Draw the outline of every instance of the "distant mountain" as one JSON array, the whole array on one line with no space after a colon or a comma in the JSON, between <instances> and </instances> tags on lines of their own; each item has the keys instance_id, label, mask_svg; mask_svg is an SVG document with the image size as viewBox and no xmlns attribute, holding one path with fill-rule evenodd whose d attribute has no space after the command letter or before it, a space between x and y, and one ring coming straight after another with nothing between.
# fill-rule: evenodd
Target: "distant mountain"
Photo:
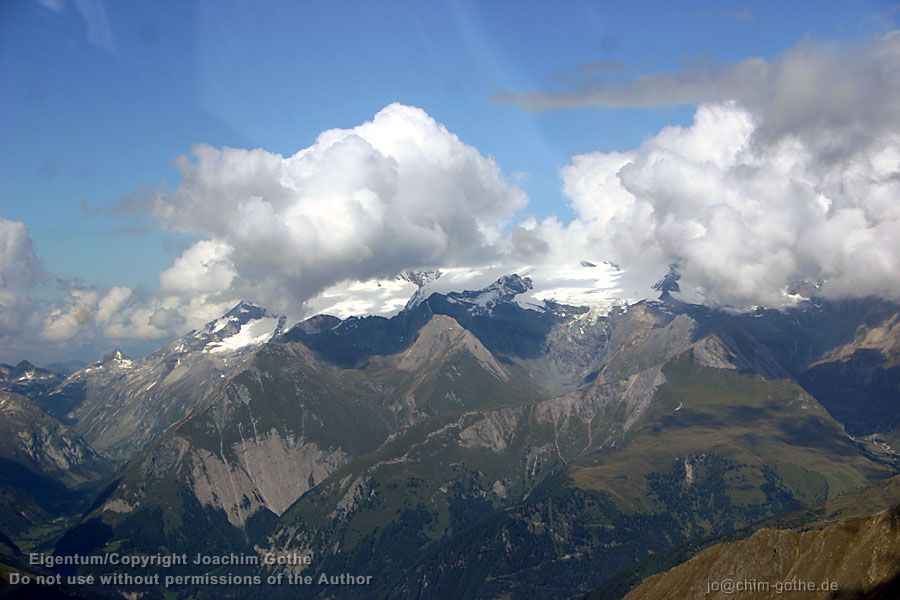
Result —
<instances>
[{"instance_id":1,"label":"distant mountain","mask_svg":"<svg viewBox=\"0 0 900 600\"><path fill-rule=\"evenodd\" d=\"M64 376L61 372L37 367L24 359L15 365L0 364L0 391L14 392L28 397L40 404L48 393L63 380Z\"/></svg>"},{"instance_id":2,"label":"distant mountain","mask_svg":"<svg viewBox=\"0 0 900 600\"><path fill-rule=\"evenodd\" d=\"M843 535L824 532L839 521L875 514L896 494L899 401L898 305L874 298L849 301L808 300L783 310L733 311L686 303L674 267L656 286L660 298L627 305L572 306L527 298L534 282L520 275L503 276L482 289L442 292L438 271L404 274L419 288L401 312L389 318L318 315L287 328L283 319L244 301L219 318L138 360L116 350L92 364L16 398L6 426L9 444L0 499L18 513L9 528L10 551L54 544L59 554L178 552L308 554L315 558L309 574L353 573L378 575L369 587L305 587L312 598L561 598L607 590L620 596L643 580L723 541L749 541L762 526L782 529L771 539L804 554L799 528L816 529L815 544L829 545ZM197 587L179 589L180 597L247 597L249 589ZM0 369L4 381L44 381L37 370L27 365ZM266 597L295 597L296 588L266 588ZM861 546L848 563L828 563L840 571L866 555ZM853 527L887 527L885 519ZM243 574L270 573L244 565ZM73 512L87 509L72 526Z\"/></svg>"},{"instance_id":3,"label":"distant mountain","mask_svg":"<svg viewBox=\"0 0 900 600\"><path fill-rule=\"evenodd\" d=\"M267 539L267 548L311 553L318 557L317 573L354 568L381 575L382 586L371 592L371 597L497 597L563 597L589 589L639 557L686 541L730 532L762 518L840 494L897 472L891 461L883 462L850 438L827 412L796 384L781 378L765 352L728 326L693 319L670 304L643 303L610 318L604 366L592 381L566 394L528 405L470 412L450 421L430 422L391 438L375 455L349 463L290 508Z\"/></svg>"},{"instance_id":4,"label":"distant mountain","mask_svg":"<svg viewBox=\"0 0 900 600\"><path fill-rule=\"evenodd\" d=\"M281 341L303 343L324 360L345 367L363 367L370 356L394 354L410 346L419 330L434 315L448 315L470 332L503 363L515 363L524 367L535 384L557 391L576 385L597 368L601 350L606 338L606 318L592 313L588 308L568 306L550 302L522 306L515 297L532 286L530 279L512 275L500 279L484 289L443 294L431 292L421 294L428 287L424 285L410 301L405 310L391 318L377 316L353 317L337 322L330 321L327 328L309 329L310 320L293 327L284 334Z\"/></svg>"},{"instance_id":5,"label":"distant mountain","mask_svg":"<svg viewBox=\"0 0 900 600\"><path fill-rule=\"evenodd\" d=\"M68 375L88 365L87 363L80 360L74 359L60 362L54 362L47 366L48 370L58 373L64 376Z\"/></svg>"},{"instance_id":6,"label":"distant mountain","mask_svg":"<svg viewBox=\"0 0 900 600\"><path fill-rule=\"evenodd\" d=\"M183 417L193 408L209 389L235 369L259 346L280 333L284 325L284 318L271 315L264 309L242 301L219 318L139 360L131 359L118 350L112 351L101 360L69 375L45 397L42 404L48 413L63 420L85 437L97 451L118 462L127 461L154 439L167 427Z\"/></svg>"},{"instance_id":7,"label":"distant mountain","mask_svg":"<svg viewBox=\"0 0 900 600\"><path fill-rule=\"evenodd\" d=\"M159 543L175 549L193 543L179 530L170 538L169 519L202 519L218 523L217 543L230 543L257 522L271 522L304 494L351 460L373 452L392 435L418 423L493 406L516 405L535 401L535 392L516 383L510 368L499 363L475 337L448 316L434 316L421 328L410 346L396 354L371 356L365 368L350 370L323 361L299 343L269 344L207 396L202 405L151 447L141 460L133 462L104 504L91 514L82 527L98 531L109 529L115 538L139 526L145 533L133 542L148 547ZM81 537L77 529L66 542L77 546Z\"/></svg>"},{"instance_id":8,"label":"distant mountain","mask_svg":"<svg viewBox=\"0 0 900 600\"><path fill-rule=\"evenodd\" d=\"M747 332L772 352L779 364L827 409L854 436L867 437L891 452L900 448L900 343L900 317L895 303L873 298L868 299L836 301L814 300L783 310L762 309L734 316Z\"/></svg>"},{"instance_id":9,"label":"distant mountain","mask_svg":"<svg viewBox=\"0 0 900 600\"><path fill-rule=\"evenodd\" d=\"M13 537L26 533L29 528L85 508L84 502L90 498L91 484L101 482L112 473L112 465L100 456L75 432L40 410L29 398L16 393L0 392L0 509L4 516L0 529L3 534Z\"/></svg>"},{"instance_id":10,"label":"distant mountain","mask_svg":"<svg viewBox=\"0 0 900 600\"><path fill-rule=\"evenodd\" d=\"M873 437L854 437L797 381L801 374L855 340L898 312L895 306L878 301L810 304L787 311L728 312L680 302L665 289L661 298L601 313L588 307L520 303L517 297L530 287L529 279L510 275L481 290L420 294L393 318L314 316L248 351L239 365L208 387L189 414L148 445L95 507L56 546L59 553L91 553L108 544L129 552L224 551L313 554L313 573L354 572L379 575L374 585L365 589L309 588L310 597L557 598L586 593L647 556L696 541L727 535L760 521L843 495L897 473L897 454ZM267 595L290 597L296 589L271 589ZM199 352L212 355L208 341Z\"/></svg>"},{"instance_id":11,"label":"distant mountain","mask_svg":"<svg viewBox=\"0 0 900 600\"><path fill-rule=\"evenodd\" d=\"M867 324L859 329L852 341L832 349L827 355L812 363L799 375L799 379L806 389L812 393L855 435L886 434L900 443L900 315L895 314L883 321Z\"/></svg>"}]
</instances>

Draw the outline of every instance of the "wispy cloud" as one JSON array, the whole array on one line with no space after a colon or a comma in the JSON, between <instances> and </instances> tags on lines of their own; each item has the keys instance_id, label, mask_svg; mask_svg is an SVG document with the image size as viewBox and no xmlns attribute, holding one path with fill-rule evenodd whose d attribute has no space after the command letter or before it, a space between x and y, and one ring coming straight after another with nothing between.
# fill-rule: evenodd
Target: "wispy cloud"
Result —
<instances>
[{"instance_id":1,"label":"wispy cloud","mask_svg":"<svg viewBox=\"0 0 900 600\"><path fill-rule=\"evenodd\" d=\"M822 156L837 159L871 137L873 132L900 125L900 115L896 108L900 95L900 31L893 31L848 45L805 40L774 59L750 58L737 62L710 65L708 61L701 61L677 71L648 73L623 81L610 81L588 76L579 84L561 90L527 92L513 91L497 95L497 101L535 111L591 107L614 108L647 108L692 105L733 100L762 119L757 135L775 139L793 135L813 139L832 148L822 148Z\"/></svg>"},{"instance_id":2,"label":"wispy cloud","mask_svg":"<svg viewBox=\"0 0 900 600\"><path fill-rule=\"evenodd\" d=\"M104 0L71 0L71 3L84 21L86 30L86 41L112 55L117 55L117 47ZM66 10L68 3L63 0L37 0L43 7L61 16Z\"/></svg>"},{"instance_id":3,"label":"wispy cloud","mask_svg":"<svg viewBox=\"0 0 900 600\"><path fill-rule=\"evenodd\" d=\"M577 87L560 91L510 92L501 93L495 98L501 103L515 105L533 111L596 106L611 108L649 108L665 106L698 104L705 101L723 100L750 95L759 89L768 76L769 66L767 62L757 57L742 62L713 67L687 69L679 71L647 74L625 82L608 83L593 81Z\"/></svg>"}]
</instances>

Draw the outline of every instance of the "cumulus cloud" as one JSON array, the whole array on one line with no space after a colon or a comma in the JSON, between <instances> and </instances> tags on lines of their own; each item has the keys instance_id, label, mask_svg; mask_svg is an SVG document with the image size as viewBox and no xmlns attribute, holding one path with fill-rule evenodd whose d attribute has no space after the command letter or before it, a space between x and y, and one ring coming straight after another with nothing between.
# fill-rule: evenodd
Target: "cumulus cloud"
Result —
<instances>
[{"instance_id":1,"label":"cumulus cloud","mask_svg":"<svg viewBox=\"0 0 900 600\"><path fill-rule=\"evenodd\" d=\"M159 293L121 287L102 290L77 282L62 282L45 272L23 224L0 219L0 339L6 349L31 347L21 340L38 339L60 350L81 344L168 339L217 317L242 297L297 318L318 312L388 314L400 310L416 286L396 278L402 271L440 268L446 275L432 284L435 290L476 289L511 271L532 276L536 284L524 302L553 298L572 303L604 303L644 297L672 263L680 266L682 291L710 303L736 306L785 304L798 283L816 283L821 294L835 298L872 294L900 300L900 34L894 33L842 47L804 42L770 62L759 59L674 73L650 74L628 82L560 92L508 96L504 99L535 109L698 104L692 125L666 127L634 148L577 155L560 172L563 191L576 218L515 221L527 195L493 161L462 141L421 109L392 103L361 126L323 131L312 145L291 155L200 145L176 161L181 180L173 192L146 192L126 198L111 214L147 213L163 228L197 236L159 277ZM28 289L52 280L64 295L58 302L36 301ZM590 69L592 76L617 66L602 64Z\"/></svg>"},{"instance_id":2,"label":"cumulus cloud","mask_svg":"<svg viewBox=\"0 0 900 600\"><path fill-rule=\"evenodd\" d=\"M696 285L708 301L737 306L786 303L790 289L800 282L818 284L822 295L837 297L872 295L900 298L900 133L900 32L891 33L844 46L805 41L771 61L755 59L713 67L700 67L675 73L648 74L631 81L552 93L507 95L503 99L535 110L586 106L629 107L699 104L692 126L665 128L636 148L620 152L595 152L576 156L561 171L563 189L578 217L566 226L550 218L530 235L544 240L552 255L560 246L577 243L631 269L662 272L670 262L681 265L685 280Z\"/></svg>"},{"instance_id":3,"label":"cumulus cloud","mask_svg":"<svg viewBox=\"0 0 900 600\"><path fill-rule=\"evenodd\" d=\"M191 158L180 158L181 185L174 193L155 197L150 212L166 226L208 237L187 250L160 279L165 293L213 295L222 290L296 314L298 307L365 305L367 313L399 305L386 281L403 270L425 267L514 270L528 265L550 279L586 258L625 266L628 275L617 272L618 287L605 292L637 297L673 263L681 265L685 284L696 287L707 301L730 305L783 304L794 283L816 282L824 295L898 295L897 175L900 35L890 34L845 47L804 42L769 63L760 59L673 74L649 74L631 83L567 93L565 100L541 106L643 106L678 103L702 103L689 127L667 127L633 150L577 155L561 172L563 190L577 216L574 221L510 222L525 200L524 193L502 176L497 166L417 108L391 104L361 127L323 132L314 145L286 158L263 150L196 148ZM572 289L585 272L577 270L558 289Z\"/></svg>"},{"instance_id":4,"label":"cumulus cloud","mask_svg":"<svg viewBox=\"0 0 900 600\"><path fill-rule=\"evenodd\" d=\"M0 218L0 289L8 290L16 287L21 288L30 286L43 270L35 251L25 223Z\"/></svg>"},{"instance_id":5,"label":"cumulus cloud","mask_svg":"<svg viewBox=\"0 0 900 600\"><path fill-rule=\"evenodd\" d=\"M203 240L194 244L179 256L171 267L160 274L161 291L166 294L186 295L227 290L236 275L234 268L229 259L231 248L226 244L212 240Z\"/></svg>"},{"instance_id":6,"label":"cumulus cloud","mask_svg":"<svg viewBox=\"0 0 900 600\"><path fill-rule=\"evenodd\" d=\"M575 157L561 172L565 190L579 219L565 228L549 222L540 231L549 244L562 244L567 236L587 235L587 243L607 258L629 266L654 265L661 272L670 261L681 264L684 279L700 287L709 301L735 306L784 304L792 284L800 281L820 283L822 295L840 297L872 294L892 298L900 297L900 176L900 137L895 130L876 131L862 148L855 139L839 165L821 158L821 140L795 136L767 142L757 134L766 126L762 118L733 103L701 105L690 127L667 127L636 149L625 153L593 153Z\"/></svg>"},{"instance_id":7,"label":"cumulus cloud","mask_svg":"<svg viewBox=\"0 0 900 600\"><path fill-rule=\"evenodd\" d=\"M123 306L133 295L132 289L127 287L112 287L98 302L95 318L98 322L105 323L109 321Z\"/></svg>"},{"instance_id":8,"label":"cumulus cloud","mask_svg":"<svg viewBox=\"0 0 900 600\"><path fill-rule=\"evenodd\" d=\"M199 326L219 316L234 304L234 298L218 299L206 294L198 294L188 299L180 296L156 296L145 292L137 293L128 287L114 287L104 291L86 286L69 289L66 296L53 304L41 307L44 316L36 334L42 339L55 344L60 350L76 344L100 344L109 347L130 342L157 340L174 337ZM24 337L25 331L19 330L19 337Z\"/></svg>"},{"instance_id":9,"label":"cumulus cloud","mask_svg":"<svg viewBox=\"0 0 900 600\"><path fill-rule=\"evenodd\" d=\"M37 283L46 279L47 274L37 256L27 228L24 223L0 218L0 341L8 343L8 337L16 335L22 328L33 324L36 318L34 304L28 300L28 290Z\"/></svg>"},{"instance_id":10,"label":"cumulus cloud","mask_svg":"<svg viewBox=\"0 0 900 600\"><path fill-rule=\"evenodd\" d=\"M341 281L391 277L409 267L482 263L500 256L501 230L526 202L525 192L504 178L495 162L464 143L421 109L392 103L359 127L323 131L313 145L287 157L260 149L250 150L196 146L190 156L177 159L182 184L172 194L159 194L150 201L150 213L165 227L206 237L183 253L160 278L163 293L184 294L219 290L257 301L276 309L291 312L324 289Z\"/></svg>"},{"instance_id":11,"label":"cumulus cloud","mask_svg":"<svg viewBox=\"0 0 900 600\"><path fill-rule=\"evenodd\" d=\"M44 339L51 341L66 341L73 337L93 319L93 314L96 310L100 295L96 290L72 290L64 304L53 308L45 319L41 334Z\"/></svg>"},{"instance_id":12,"label":"cumulus cloud","mask_svg":"<svg viewBox=\"0 0 900 600\"><path fill-rule=\"evenodd\" d=\"M172 337L221 315L234 302L234 298L209 295L201 291L228 284L228 280L216 279L215 254L189 253L187 259L205 265L213 274L193 273L194 286L174 287L163 295L152 295L145 291L138 292L128 287L96 288L84 282L60 279L48 271L38 257L25 224L0 218L0 360L16 361L26 356L34 360L68 357L78 348L92 346L103 352L113 345L144 340L149 341ZM178 281L178 262L171 268L173 281Z\"/></svg>"}]
</instances>

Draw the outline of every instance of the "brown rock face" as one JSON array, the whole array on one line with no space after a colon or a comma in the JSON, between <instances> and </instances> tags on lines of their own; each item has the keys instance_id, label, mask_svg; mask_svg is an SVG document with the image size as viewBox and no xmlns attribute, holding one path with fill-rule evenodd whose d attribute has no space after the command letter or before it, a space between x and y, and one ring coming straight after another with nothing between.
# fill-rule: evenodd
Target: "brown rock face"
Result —
<instances>
[{"instance_id":1,"label":"brown rock face","mask_svg":"<svg viewBox=\"0 0 900 600\"><path fill-rule=\"evenodd\" d=\"M785 597L807 600L838 600L854 598L883 599L897 598L900 581L900 505L866 517L843 520L819 530L807 531L762 529L747 539L738 542L717 544L705 550L690 560L667 572L648 578L626 596L626 600L663 600L739 598L750 600L760 600Z\"/></svg>"}]
</instances>

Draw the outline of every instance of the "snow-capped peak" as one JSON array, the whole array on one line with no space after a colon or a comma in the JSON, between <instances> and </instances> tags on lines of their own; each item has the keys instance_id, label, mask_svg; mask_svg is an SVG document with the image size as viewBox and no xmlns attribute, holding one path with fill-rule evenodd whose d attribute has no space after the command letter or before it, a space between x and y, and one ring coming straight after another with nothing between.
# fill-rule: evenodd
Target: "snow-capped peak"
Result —
<instances>
[{"instance_id":1,"label":"snow-capped peak","mask_svg":"<svg viewBox=\"0 0 900 600\"><path fill-rule=\"evenodd\" d=\"M105 365L114 365L119 367L130 368L135 361L126 355L118 348L114 348L114 349L102 357L98 364Z\"/></svg>"},{"instance_id":2,"label":"snow-capped peak","mask_svg":"<svg viewBox=\"0 0 900 600\"><path fill-rule=\"evenodd\" d=\"M212 353L234 351L249 347L263 344L279 333L284 323L284 318L266 316L243 324L237 332L231 335L211 342L204 349Z\"/></svg>"},{"instance_id":3,"label":"snow-capped peak","mask_svg":"<svg viewBox=\"0 0 900 600\"><path fill-rule=\"evenodd\" d=\"M78 371L76 371L68 377L77 379L87 373L98 371L107 371L111 370L116 373L119 369L130 369L134 367L135 361L126 355L118 348L115 348L106 354L98 361L91 364Z\"/></svg>"},{"instance_id":4,"label":"snow-capped peak","mask_svg":"<svg viewBox=\"0 0 900 600\"><path fill-rule=\"evenodd\" d=\"M227 312L224 316L229 317L247 318L251 319L263 317L267 313L266 309L247 301L241 300L240 302Z\"/></svg>"},{"instance_id":5,"label":"snow-capped peak","mask_svg":"<svg viewBox=\"0 0 900 600\"><path fill-rule=\"evenodd\" d=\"M407 271L401 274L399 279L412 283L417 286L417 290L409 300L406 305L406 309L414 308L429 297L433 291L430 285L442 276L442 272L439 270L432 271Z\"/></svg>"},{"instance_id":6,"label":"snow-capped peak","mask_svg":"<svg viewBox=\"0 0 900 600\"><path fill-rule=\"evenodd\" d=\"M468 290L460 292L447 292L446 297L447 301L459 304L467 304L471 306L470 311L490 314L498 304L515 302L517 296L532 289L533 285L532 280L528 277L523 277L517 274L504 275L486 287L479 290ZM412 298L407 305L407 309L415 307L434 293L427 285L423 285Z\"/></svg>"},{"instance_id":7,"label":"snow-capped peak","mask_svg":"<svg viewBox=\"0 0 900 600\"><path fill-rule=\"evenodd\" d=\"M244 348L261 345L282 331L286 319L282 316L270 315L266 309L245 301L241 301L221 317L208 323L201 329L188 335L197 341L191 345L201 345L204 351L215 353L240 351Z\"/></svg>"},{"instance_id":8,"label":"snow-capped peak","mask_svg":"<svg viewBox=\"0 0 900 600\"><path fill-rule=\"evenodd\" d=\"M479 306L489 309L499 303L514 301L515 297L533 288L533 281L528 277L522 277L518 274L504 275L485 288L474 292L470 291L454 294L458 298L464 298L468 301Z\"/></svg>"},{"instance_id":9,"label":"snow-capped peak","mask_svg":"<svg viewBox=\"0 0 900 600\"><path fill-rule=\"evenodd\" d=\"M441 270L437 269L438 270L426 271L404 271L399 277L403 280L414 284L419 288L421 288L443 276Z\"/></svg>"}]
</instances>

